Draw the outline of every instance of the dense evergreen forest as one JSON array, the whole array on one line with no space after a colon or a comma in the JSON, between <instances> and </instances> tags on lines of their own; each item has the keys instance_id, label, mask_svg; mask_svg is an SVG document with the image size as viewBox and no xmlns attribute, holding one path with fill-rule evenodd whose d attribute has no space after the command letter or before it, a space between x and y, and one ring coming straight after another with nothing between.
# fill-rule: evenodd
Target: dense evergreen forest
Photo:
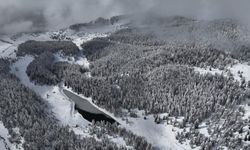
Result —
<instances>
[{"instance_id":1,"label":"dense evergreen forest","mask_svg":"<svg viewBox=\"0 0 250 150\"><path fill-rule=\"evenodd\" d=\"M49 52L53 53L61 51L63 54L68 55L74 55L78 53L79 51L79 49L73 42L69 41L38 41L30 40L23 43L18 46L17 56L32 55L39 55L43 53L44 52Z\"/></svg>"},{"instance_id":2,"label":"dense evergreen forest","mask_svg":"<svg viewBox=\"0 0 250 150\"><path fill-rule=\"evenodd\" d=\"M103 135L99 140L93 137L81 137L75 134L69 127L65 127L61 125L53 115L48 104L38 96L31 90L21 84L16 77L8 72L10 71L9 66L11 62L8 60L0 59L0 76L1 80L0 85L0 119L8 129L11 136L10 140L14 143L20 143L20 136L23 137L25 141L23 147L28 150L42 149L45 150L45 149L49 150L54 149L66 150L73 149L71 150L84 149L92 150L94 149L98 150L105 149L109 150L114 149L128 149L124 147L119 147ZM148 150L153 149L152 144L147 143L144 138L135 135L121 128L114 124L115 132L109 134L121 133L119 134L126 139L135 138L139 140L133 141L128 141L128 144L137 149L138 145L139 146ZM12 130L17 127L20 131L20 135ZM94 131L95 126L94 124L92 134L96 134Z\"/></svg>"},{"instance_id":3,"label":"dense evergreen forest","mask_svg":"<svg viewBox=\"0 0 250 150\"><path fill-rule=\"evenodd\" d=\"M43 50L36 52L37 58L28 66L27 73L30 78L38 84L44 85L45 84L52 85L63 81L66 87L70 87L76 92L92 98L95 104L113 113L117 116L122 117L123 115L122 109L126 109L130 111L134 109L144 110L146 114L154 114L156 123L166 122L183 129L176 137L181 143L188 139L191 141L191 145L195 145L207 150L224 146L230 149L249 149L245 143L249 138L250 119L243 120L244 109L238 105L247 102L250 97L249 84L242 78L240 82L236 82L229 70L227 76L220 74L207 74L203 75L196 72L194 67L224 70L238 62L244 62L249 60L249 50L248 45L243 42L237 43L240 39L237 35L241 32L233 20L213 21L209 22L205 29L199 27L202 23L195 24L194 20L180 17L161 22L163 31L158 33L151 30L151 22L148 22L148 27L141 28L131 27L116 32L107 37L94 39L82 45L83 50L91 65L89 69L78 65L65 62L54 62L52 52L46 52L56 48L43 48L51 45L39 42L32 43L31 45L42 45ZM22 53L33 54L33 50L22 47L29 47L31 44L26 42L18 48L18 54L23 55ZM204 121L208 127L210 137L206 137L198 132L199 127ZM204 32L208 37L215 34L217 38L206 41L199 36L199 32ZM218 45L221 41L221 37L225 38L231 42L230 47L222 47ZM185 36L182 41L176 32L183 29L183 34L187 33L191 40L187 41ZM65 54L70 56L75 54L74 48L69 51L65 49ZM144 147L152 148L149 144L135 145L136 149ZM161 113L169 113L162 118L157 115ZM185 117L179 122L172 118ZM103 128L114 133L116 129ZM229 48L238 48L241 50L236 52ZM235 135L242 135L243 132L248 134L236 138ZM170 31L175 37L168 35ZM91 77L85 74L91 72ZM75 26L76 30L81 27ZM190 127L190 131L185 129ZM146 143L140 139L141 143ZM189 28L183 28L184 25Z\"/></svg>"}]
</instances>

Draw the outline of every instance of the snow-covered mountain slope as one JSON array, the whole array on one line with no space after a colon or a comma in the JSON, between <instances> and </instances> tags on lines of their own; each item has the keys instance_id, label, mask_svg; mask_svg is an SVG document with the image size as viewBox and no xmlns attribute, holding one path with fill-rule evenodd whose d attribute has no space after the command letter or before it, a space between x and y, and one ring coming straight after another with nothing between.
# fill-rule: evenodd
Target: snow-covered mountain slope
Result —
<instances>
[{"instance_id":1,"label":"snow-covered mountain slope","mask_svg":"<svg viewBox=\"0 0 250 150\"><path fill-rule=\"evenodd\" d=\"M31 40L41 41L62 40L67 40L72 41L81 49L82 49L80 45L84 42L91 40L97 37L105 37L111 33L114 32L120 28L120 25L116 24L114 25L108 26L104 29L94 29L87 32L84 31L80 32L76 32L72 30L68 29L52 32L26 33L22 33L12 36L4 36L0 41L0 58L17 59L17 60L11 67L11 72L17 76L22 84L36 92L40 96L50 104L53 112L56 117L64 126L68 126L78 135L85 137L93 137L97 139L94 135L90 135L89 128L89 124L92 124L84 119L79 113L75 111L74 104L71 100L66 97L61 90L60 86L42 86L36 85L32 83L26 73L26 67L35 59L31 56L26 56L20 58L16 56L16 53L18 45L26 41ZM55 56L57 62L67 62L79 65L88 68L89 64L85 57L80 56L78 57L66 57L58 53ZM8 136L8 131L1 122L0 131L0 136L4 138L0 140L0 149L3 150L15 150L14 145L9 143ZM115 138L113 136L109 136L110 141L112 141L118 145L122 146L126 146L126 144L121 137L121 140L119 137ZM19 146L15 146L19 149L22 149L22 142Z\"/></svg>"},{"instance_id":2,"label":"snow-covered mountain slope","mask_svg":"<svg viewBox=\"0 0 250 150\"><path fill-rule=\"evenodd\" d=\"M9 134L8 129L4 127L3 123L0 120L0 149L3 150L23 150L22 143L23 145L23 141L24 142L22 137L20 137L21 139L21 143L16 143L10 142L9 138L11 138L11 136ZM21 136L18 134L20 134L18 129L13 130L17 133L17 136Z\"/></svg>"},{"instance_id":3,"label":"snow-covered mountain slope","mask_svg":"<svg viewBox=\"0 0 250 150\"><path fill-rule=\"evenodd\" d=\"M250 68L247 57L242 60L240 56L230 53L234 50L248 45L250 37L245 28L231 20L199 21L176 17L159 22L138 24L134 27L124 25L126 21L113 24L107 24L90 27L83 24L77 31L69 28L53 32L24 33L9 37L4 37L4 40L0 40L0 57L17 59L11 66L11 72L17 76L22 84L36 92L40 96L50 105L54 115L62 125L67 126L77 134L83 137L93 137L99 141L97 134L90 134L92 130L90 123L81 116L74 108L74 103L61 91L65 88L86 99L93 105L119 122L120 126L133 133L144 138L155 147L163 150L168 149L184 150L205 148L210 149L214 145L218 148L247 147L249 143L243 140L249 132L248 125L250 110L246 96L249 89L247 85L250 80ZM61 62L66 62L73 65L79 65L91 72L78 74L77 72L56 85L38 85L31 81L26 72L28 65L37 57L31 56L17 57L15 53L19 44L28 40L46 41L55 40L69 40L76 44L81 51L89 52L86 56L65 56L60 52L53 55L56 60L52 63ZM128 137L107 134L107 138L118 145L130 148L127 143ZM234 135L242 142L237 145L237 139L229 135ZM88 42L95 38L102 38L98 41ZM242 131L238 133L238 128L242 128ZM227 143L228 138L233 144ZM82 48L83 43L87 44ZM67 86L62 85L67 82Z\"/></svg>"},{"instance_id":4,"label":"snow-covered mountain slope","mask_svg":"<svg viewBox=\"0 0 250 150\"><path fill-rule=\"evenodd\" d=\"M88 121L85 120L79 113L75 113L74 110L74 106L72 102L65 96L61 93L60 88L57 86L42 86L36 85L30 81L30 80L26 73L26 69L29 64L33 59L31 56L25 56L17 61L17 62L13 64L12 68L11 68L13 73L20 79L21 83L33 90L45 100L47 100L52 107L52 109L56 117L65 125L76 126L76 124L80 125L84 127L88 125Z\"/></svg>"},{"instance_id":5,"label":"snow-covered mountain slope","mask_svg":"<svg viewBox=\"0 0 250 150\"><path fill-rule=\"evenodd\" d=\"M11 58L15 58L16 56L15 57L15 52L17 48L14 44L1 41L0 42L0 57L3 58L7 58L5 57Z\"/></svg>"}]
</instances>

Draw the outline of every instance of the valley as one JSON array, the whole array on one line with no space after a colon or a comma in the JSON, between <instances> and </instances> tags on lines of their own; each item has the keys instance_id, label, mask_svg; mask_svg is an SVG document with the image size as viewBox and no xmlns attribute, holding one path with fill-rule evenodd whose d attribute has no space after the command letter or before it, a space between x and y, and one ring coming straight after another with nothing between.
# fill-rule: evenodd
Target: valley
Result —
<instances>
[{"instance_id":1,"label":"valley","mask_svg":"<svg viewBox=\"0 0 250 150\"><path fill-rule=\"evenodd\" d=\"M10 107L16 97L20 97L21 101L33 99L45 104L44 108L36 104L32 110L22 111L25 117L23 125L7 120L2 121L4 126L11 131L13 127L20 127L21 131L19 136L27 149L32 149L32 144L44 148L49 147L48 142L40 145L27 136L26 126L31 126L36 131L41 128L45 133L42 122L55 125L55 134L73 137L74 141L68 145L77 146L81 149L102 149L105 144L105 149L144 149L148 150L155 149L169 150L214 149L248 149L250 133L249 111L250 87L249 63L248 50L250 35L242 26L233 20L226 19L207 21L200 21L178 16L155 18L153 25L146 20L138 22L134 20L122 19L114 23L109 20L99 20L86 24L79 24L57 31L34 33L23 33L0 40L0 57L11 64L2 63L3 68L1 76L4 80L18 84L28 98L16 95L10 91L0 97L6 101L0 103L1 111L6 106ZM42 121L32 121L33 117L28 117L33 110L38 112L45 111L44 115L36 114ZM7 138L0 140L0 145L5 147ZM10 85L9 89L15 89L12 85L2 81L2 85ZM60 145L56 145L58 139L54 139L54 145L61 149ZM0 116L8 116L6 109ZM97 143L90 146L85 143L89 142ZM12 74L6 78L5 73ZM15 115L9 117L15 120ZM5 67L10 67L9 72ZM6 92L3 87L2 92Z\"/></svg>"}]
</instances>

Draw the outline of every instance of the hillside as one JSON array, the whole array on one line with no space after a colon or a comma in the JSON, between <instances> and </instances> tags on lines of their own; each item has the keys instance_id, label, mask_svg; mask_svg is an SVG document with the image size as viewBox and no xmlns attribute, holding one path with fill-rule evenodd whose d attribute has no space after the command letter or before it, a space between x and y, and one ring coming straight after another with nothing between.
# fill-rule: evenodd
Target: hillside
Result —
<instances>
[{"instance_id":1,"label":"hillside","mask_svg":"<svg viewBox=\"0 0 250 150\"><path fill-rule=\"evenodd\" d=\"M110 19L100 18L92 22L73 25L68 28L57 31L22 33L10 36L4 36L0 41L0 76L1 80L0 93L0 126L4 132L0 132L0 148L14 149L15 145L21 149L130 149L143 150L160 149L164 150L173 149L179 150L194 149L241 149L248 150L250 145L250 33L244 25L233 19L200 20L179 16L137 19L129 16L117 16ZM112 123L104 120L99 122L100 113L112 118ZM80 110L78 104L81 99L91 107ZM74 94L77 101L63 92L66 90ZM89 114L88 119L84 117L83 112Z\"/></svg>"}]
</instances>

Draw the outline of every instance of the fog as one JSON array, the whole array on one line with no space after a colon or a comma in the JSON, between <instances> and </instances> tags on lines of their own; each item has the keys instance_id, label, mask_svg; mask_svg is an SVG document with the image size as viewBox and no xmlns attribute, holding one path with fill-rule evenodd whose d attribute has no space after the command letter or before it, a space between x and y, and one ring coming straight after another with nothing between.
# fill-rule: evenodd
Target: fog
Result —
<instances>
[{"instance_id":1,"label":"fog","mask_svg":"<svg viewBox=\"0 0 250 150\"><path fill-rule=\"evenodd\" d=\"M199 19L232 18L237 19L245 23L250 24L250 15L248 15L250 11L250 0L70 0L0 0L0 33L11 33L40 30L51 30L66 27L72 24L86 22L101 17L109 17L114 15L127 14L136 14L140 17L151 17L156 15L163 16L179 15L193 17Z\"/></svg>"}]
</instances>

